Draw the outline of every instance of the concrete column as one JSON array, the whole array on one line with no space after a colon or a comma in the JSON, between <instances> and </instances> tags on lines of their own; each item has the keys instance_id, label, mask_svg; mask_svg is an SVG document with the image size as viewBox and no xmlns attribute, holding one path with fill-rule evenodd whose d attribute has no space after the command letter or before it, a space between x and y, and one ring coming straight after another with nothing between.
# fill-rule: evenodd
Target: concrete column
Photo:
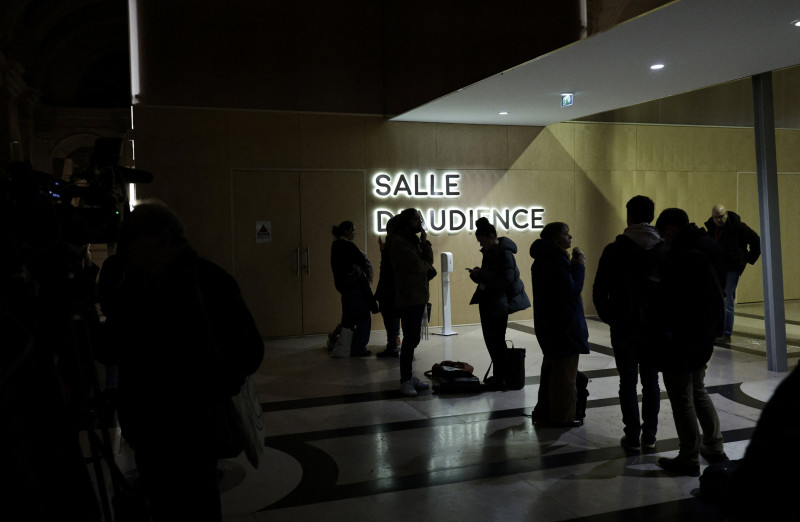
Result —
<instances>
[{"instance_id":1,"label":"concrete column","mask_svg":"<svg viewBox=\"0 0 800 522\"><path fill-rule=\"evenodd\" d=\"M782 266L778 193L778 184L771 72L752 76L754 107L754 120L761 243L767 362L769 371L783 372L788 370Z\"/></svg>"}]
</instances>

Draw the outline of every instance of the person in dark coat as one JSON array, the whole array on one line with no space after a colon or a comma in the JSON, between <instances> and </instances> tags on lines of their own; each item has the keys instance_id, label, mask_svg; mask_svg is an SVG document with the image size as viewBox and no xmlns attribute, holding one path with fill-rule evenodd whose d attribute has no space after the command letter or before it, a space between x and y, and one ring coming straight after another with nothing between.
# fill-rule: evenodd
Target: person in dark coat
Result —
<instances>
[{"instance_id":1,"label":"person in dark coat","mask_svg":"<svg viewBox=\"0 0 800 522\"><path fill-rule=\"evenodd\" d=\"M532 289L535 333L543 355L538 403L533 413L534 421L548 421L553 425L571 427L583 424L576 417L576 406L577 394L576 385L579 354L589 354L588 333L581 296L585 274L585 257L578 247L573 248L571 259L568 253L572 240L567 223L555 222L545 226L537 240L530 246L530 254L534 261L532 265Z\"/></svg>"},{"instance_id":2,"label":"person in dark coat","mask_svg":"<svg viewBox=\"0 0 800 522\"><path fill-rule=\"evenodd\" d=\"M335 287L341 295L342 313L340 323L342 329L337 340L330 353L331 357L367 356L372 354L366 347L369 341L371 330L371 312L377 312L377 305L370 287L373 276L373 268L366 256L354 243L355 227L352 221L344 221L337 226L332 226L332 233L336 238L331 245L331 267L333 274Z\"/></svg>"},{"instance_id":3,"label":"person in dark coat","mask_svg":"<svg viewBox=\"0 0 800 522\"><path fill-rule=\"evenodd\" d=\"M731 211L727 211L723 205L715 205L712 210L712 216L705 222L705 227L714 242L721 247L725 265L725 277L720 281L724 286L724 304L722 330L717 334L716 342L730 343L734 323L735 301L736 289L740 278L747 264L754 264L760 256L761 251L759 235L743 222L738 214Z\"/></svg>"},{"instance_id":4,"label":"person in dark coat","mask_svg":"<svg viewBox=\"0 0 800 522\"><path fill-rule=\"evenodd\" d=\"M229 444L220 428L234 407L231 398L239 392L247 377L258 369L264 354L263 340L232 276L215 264L198 256L189 244L180 220L165 204L153 201L140 203L122 223L118 245L119 263L108 268L113 271L101 305L113 330L109 334L116 352L107 354L118 361L118 416L123 436L134 450L137 467L155 521L193 520L221 521L221 513L216 460L234 456L244 450L244 443Z\"/></svg>"},{"instance_id":5,"label":"person in dark coat","mask_svg":"<svg viewBox=\"0 0 800 522\"><path fill-rule=\"evenodd\" d=\"M414 350L420 344L423 315L427 313L427 305L430 297L429 282L436 274L433 264L433 250L424 228L421 214L416 208L404 209L399 215L395 232L389 235L384 248L388 250L390 262L395 275L395 302L401 321L403 336L400 354L400 392L406 396L416 396L418 392L429 389L430 385L413 375Z\"/></svg>"},{"instance_id":6,"label":"person in dark coat","mask_svg":"<svg viewBox=\"0 0 800 522\"><path fill-rule=\"evenodd\" d=\"M400 351L400 317L395 302L396 295L395 288L395 277L388 251L384 243L379 236L379 246L381 255L378 284L375 293L375 297L379 304L379 308L387 334L387 344L384 350L375 355L381 358L398 358ZM388 220L386 228L387 237L393 233L398 220L396 216Z\"/></svg>"},{"instance_id":7,"label":"person in dark coat","mask_svg":"<svg viewBox=\"0 0 800 522\"><path fill-rule=\"evenodd\" d=\"M714 261L714 244L704 230L689 222L688 215L681 209L672 208L663 210L656 222L656 228L670 247L664 258L659 294L663 308L661 314L667 339L661 355L656 362L663 374L663 379L672 409L679 440L679 455L674 458L661 457L657 462L664 470L681 475L699 476L699 458L701 454L708 462L720 462L726 460L718 415L704 385L706 366L712 355L715 334L722 305L722 291Z\"/></svg>"},{"instance_id":8,"label":"person in dark coat","mask_svg":"<svg viewBox=\"0 0 800 522\"><path fill-rule=\"evenodd\" d=\"M478 285L469 304L478 304L484 340L492 360L493 376L486 379L486 384L495 389L505 389L506 356L508 352L505 337L509 314L529 308L530 302L526 294L514 256L517 252L517 245L507 237L498 237L495 228L486 217L477 220L475 236L481 246L482 260L481 266L470 269L470 279Z\"/></svg>"},{"instance_id":9,"label":"person in dark coat","mask_svg":"<svg viewBox=\"0 0 800 522\"><path fill-rule=\"evenodd\" d=\"M658 318L655 313L660 259L666 246L656 229L650 224L654 217L654 203L649 197L638 195L627 202L627 227L614 241L605 247L599 261L593 287L593 301L600 318L610 326L611 343L620 380L619 393L624 432L621 443L626 450L637 451L643 447L650 450L655 449L660 401L659 375L650 354L652 339L658 335L655 322ZM640 375L642 386L642 410L640 415L637 388Z\"/></svg>"}]
</instances>

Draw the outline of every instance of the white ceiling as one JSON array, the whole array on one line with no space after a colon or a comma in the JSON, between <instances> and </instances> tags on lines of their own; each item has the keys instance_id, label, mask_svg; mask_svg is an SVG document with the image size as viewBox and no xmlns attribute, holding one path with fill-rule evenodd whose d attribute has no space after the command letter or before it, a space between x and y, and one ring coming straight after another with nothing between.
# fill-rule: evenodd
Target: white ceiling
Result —
<instances>
[{"instance_id":1,"label":"white ceiling","mask_svg":"<svg viewBox=\"0 0 800 522\"><path fill-rule=\"evenodd\" d=\"M680 0L593 36L495 75L395 117L393 121L544 126L683 93L765 72L800 64L800 28L790 23L800 18L800 0ZM562 92L574 92L574 105L564 108L559 107ZM665 67L657 72L650 69L653 63L663 63Z\"/></svg>"}]
</instances>

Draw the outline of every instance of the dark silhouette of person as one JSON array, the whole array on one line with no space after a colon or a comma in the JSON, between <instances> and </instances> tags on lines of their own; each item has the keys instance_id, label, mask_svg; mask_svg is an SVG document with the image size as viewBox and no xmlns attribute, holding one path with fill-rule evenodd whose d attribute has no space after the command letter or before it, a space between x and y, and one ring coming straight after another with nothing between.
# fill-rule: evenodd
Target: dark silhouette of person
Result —
<instances>
[{"instance_id":1,"label":"dark silhouette of person","mask_svg":"<svg viewBox=\"0 0 800 522\"><path fill-rule=\"evenodd\" d=\"M122 223L117 252L120 260L108 269L123 272L110 275L109 281L118 280L116 288L106 288L106 302L112 305L103 310L110 322L118 364L118 416L123 436L134 450L137 469L155 521L193 520L216 521L222 520L217 469L217 458L235 457L245 446L224 436L227 418L233 413L231 398L239 392L247 377L258 369L264 353L263 340L232 276L215 264L199 256L189 244L183 225L175 213L160 201L141 202Z\"/></svg>"},{"instance_id":2,"label":"dark silhouette of person","mask_svg":"<svg viewBox=\"0 0 800 522\"><path fill-rule=\"evenodd\" d=\"M572 240L567 223L553 222L545 226L530 248L530 254L534 261L532 265L532 290L535 334L543 354L538 401L532 416L535 422L548 422L552 425L562 427L574 427L583 424L576 417L578 366L579 354L589 354L588 333L581 296L585 275L585 257L578 247L573 248L571 259L568 253Z\"/></svg>"},{"instance_id":3,"label":"dark silhouette of person","mask_svg":"<svg viewBox=\"0 0 800 522\"><path fill-rule=\"evenodd\" d=\"M651 223L654 217L654 203L649 197L637 195L626 203L627 227L613 242L606 246L600 258L593 286L593 301L600 318L610 326L611 343L620 380L619 394L624 430L621 444L626 450L637 451L643 447L649 450L655 448L660 402L659 374L649 353L651 340L658 334L656 312L656 304L659 265L666 245ZM638 378L641 376L642 394L641 417L637 393Z\"/></svg>"},{"instance_id":4,"label":"dark silhouette of person","mask_svg":"<svg viewBox=\"0 0 800 522\"><path fill-rule=\"evenodd\" d=\"M384 248L388 250L391 265L395 275L395 302L400 317L403 334L400 355L400 392L407 396L416 396L418 392L429 388L429 384L414 376L412 370L414 351L420 342L423 317L427 312L427 306L429 299L429 281L436 273L433 267L433 253L431 244L424 229L421 214L417 209L409 208L399 213L395 232L388 236Z\"/></svg>"},{"instance_id":5,"label":"dark silhouette of person","mask_svg":"<svg viewBox=\"0 0 800 522\"><path fill-rule=\"evenodd\" d=\"M379 309L385 326L387 338L386 348L376 354L377 357L386 358L398 358L400 353L400 319L395 302L396 295L395 288L395 277L384 241L379 236L379 246L381 254L379 269L379 279L375 293L375 297L379 304ZM398 218L394 216L387 223L386 229L387 237L394 232Z\"/></svg>"},{"instance_id":6,"label":"dark silhouette of person","mask_svg":"<svg viewBox=\"0 0 800 522\"><path fill-rule=\"evenodd\" d=\"M659 295L663 308L660 313L667 338L657 359L657 364L663 375L663 381L668 395L679 440L679 453L675 458L659 457L658 464L665 470L680 475L699 476L699 458L701 454L710 463L729 460L725 454L718 415L705 387L704 381L707 364L711 357L722 303L722 290L719 281L713 242L704 230L691 223L685 211L677 208L668 208L661 212L656 222L656 228L670 248L664 257Z\"/></svg>"},{"instance_id":7,"label":"dark silhouette of person","mask_svg":"<svg viewBox=\"0 0 800 522\"><path fill-rule=\"evenodd\" d=\"M484 216L476 221L475 236L481 246L482 259L481 266L470 269L470 279L478 285L469 304L478 304L483 338L492 361L493 375L486 379L486 384L491 388L502 390L506 388L506 358L508 353L505 338L509 314L529 308L530 302L526 294L514 256L517 252L517 245L509 237L498 237L496 228Z\"/></svg>"},{"instance_id":8,"label":"dark silhouette of person","mask_svg":"<svg viewBox=\"0 0 800 522\"><path fill-rule=\"evenodd\" d=\"M337 226L332 226L332 233L335 237L331 247L331 266L337 291L341 294L342 313L340 322L341 328L339 336L330 353L331 357L367 356L372 354L366 347L369 341L371 330L371 311L377 312L377 305L370 287L373 276L373 268L367 257L354 243L355 227L352 221L344 221Z\"/></svg>"},{"instance_id":9,"label":"dark silhouette of person","mask_svg":"<svg viewBox=\"0 0 800 522\"><path fill-rule=\"evenodd\" d=\"M705 222L705 227L714 242L721 247L725 265L724 279L720 281L724 287L724 304L722 328L714 341L728 344L731 340L734 321L736 289L740 278L747 264L754 264L760 256L761 251L759 235L742 221L737 213L727 210L723 205L719 204L712 207L712 216Z\"/></svg>"},{"instance_id":10,"label":"dark silhouette of person","mask_svg":"<svg viewBox=\"0 0 800 522\"><path fill-rule=\"evenodd\" d=\"M796 481L786 477L800 463L795 453L789 450L800 436L800 415L798 398L800 394L800 367L795 367L779 385L763 409L742 459L730 463L733 470L722 498L721 506L733 522L747 522L764 518L765 504L769 504L769 510L788 520L797 519ZM763 503L754 500L763 498Z\"/></svg>"}]
</instances>

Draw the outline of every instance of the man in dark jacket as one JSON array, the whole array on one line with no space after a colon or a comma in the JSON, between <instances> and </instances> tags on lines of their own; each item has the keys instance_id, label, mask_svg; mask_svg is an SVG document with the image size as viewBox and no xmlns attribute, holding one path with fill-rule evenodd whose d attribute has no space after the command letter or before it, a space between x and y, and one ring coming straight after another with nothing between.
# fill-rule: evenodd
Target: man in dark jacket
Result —
<instances>
[{"instance_id":1,"label":"man in dark jacket","mask_svg":"<svg viewBox=\"0 0 800 522\"><path fill-rule=\"evenodd\" d=\"M759 257L761 252L759 235L743 222L738 214L726 210L722 204L713 207L711 217L706 221L705 226L709 234L715 243L721 247L725 264L725 279L720 282L724 284L724 305L722 330L717 337L716 342L730 343L734 320L735 294L739 279L747 264L754 264Z\"/></svg>"},{"instance_id":2,"label":"man in dark jacket","mask_svg":"<svg viewBox=\"0 0 800 522\"><path fill-rule=\"evenodd\" d=\"M689 222L688 215L681 209L671 208L663 211L656 222L656 228L670 247L664 258L659 294L663 309L661 313L667 340L657 364L663 373L664 384L669 398L679 439L679 455L674 458L661 457L657 462L664 470L682 475L699 476L699 457L701 453L708 462L720 462L726 460L718 415L704 385L706 365L712 356L715 332L722 303L722 293L713 259L713 243L704 230Z\"/></svg>"},{"instance_id":3,"label":"man in dark jacket","mask_svg":"<svg viewBox=\"0 0 800 522\"><path fill-rule=\"evenodd\" d=\"M654 203L649 197L638 195L627 202L627 229L605 248L600 258L593 288L593 301L601 319L610 326L611 342L620 379L619 393L624 431L621 443L626 450L639 451L643 445L648 450L655 448L660 400L660 392L658 372L648 351L654 338L659 335L654 313L659 264L665 245L655 228L650 224L654 217ZM640 417L637 388L639 374L642 382L642 411Z\"/></svg>"},{"instance_id":4,"label":"man in dark jacket","mask_svg":"<svg viewBox=\"0 0 800 522\"><path fill-rule=\"evenodd\" d=\"M182 224L172 210L157 201L138 204L122 224L118 247L119 262L102 267L114 272L106 275L106 290L101 306L107 318L119 366L118 411L122 434L134 450L137 467L151 508L154 521L190 520L219 521L221 516L217 471L217 458L233 457L244 448L222 436L223 419L234 410L231 397L238 393L246 378L257 370L263 357L263 340L232 276L216 265L198 256L188 243Z\"/></svg>"}]
</instances>

